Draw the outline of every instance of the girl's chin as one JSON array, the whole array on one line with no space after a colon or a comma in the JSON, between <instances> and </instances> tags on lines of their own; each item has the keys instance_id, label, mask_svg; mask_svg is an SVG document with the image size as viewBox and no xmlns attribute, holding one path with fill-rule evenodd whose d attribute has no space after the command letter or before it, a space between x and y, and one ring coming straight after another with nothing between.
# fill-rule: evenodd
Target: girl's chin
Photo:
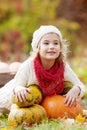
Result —
<instances>
[{"instance_id":1,"label":"girl's chin","mask_svg":"<svg viewBox=\"0 0 87 130\"><path fill-rule=\"evenodd\" d=\"M56 60L56 58L51 57L47 57L49 58L46 58L46 60Z\"/></svg>"}]
</instances>

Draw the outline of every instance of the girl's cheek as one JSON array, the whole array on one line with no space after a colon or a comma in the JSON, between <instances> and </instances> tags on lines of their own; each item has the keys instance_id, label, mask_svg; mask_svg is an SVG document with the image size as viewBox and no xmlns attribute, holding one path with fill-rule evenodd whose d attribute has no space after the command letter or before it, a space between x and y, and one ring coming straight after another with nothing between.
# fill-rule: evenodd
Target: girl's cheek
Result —
<instances>
[{"instance_id":1,"label":"girl's cheek","mask_svg":"<svg viewBox=\"0 0 87 130\"><path fill-rule=\"evenodd\" d=\"M47 49L45 46L42 46L41 49L41 51L43 51Z\"/></svg>"}]
</instances>

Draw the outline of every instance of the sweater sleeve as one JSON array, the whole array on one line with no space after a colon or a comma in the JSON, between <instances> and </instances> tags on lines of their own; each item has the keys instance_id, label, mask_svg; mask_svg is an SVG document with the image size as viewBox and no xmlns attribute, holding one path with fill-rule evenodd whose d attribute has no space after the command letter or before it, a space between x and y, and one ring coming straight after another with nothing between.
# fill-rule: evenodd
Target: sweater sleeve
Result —
<instances>
[{"instance_id":1,"label":"sweater sleeve","mask_svg":"<svg viewBox=\"0 0 87 130\"><path fill-rule=\"evenodd\" d=\"M21 89L26 86L27 86L28 79L29 67L28 61L29 62L27 59L24 63L22 63L21 67L19 69L14 78L15 87L15 91L17 91Z\"/></svg>"},{"instance_id":2,"label":"sweater sleeve","mask_svg":"<svg viewBox=\"0 0 87 130\"><path fill-rule=\"evenodd\" d=\"M69 81L74 85L72 86L80 87L81 91L80 95L78 96L82 97L83 96L85 91L85 87L83 83L82 83L78 77L71 68L69 64L67 63L65 64L65 68L64 77L65 81Z\"/></svg>"}]
</instances>

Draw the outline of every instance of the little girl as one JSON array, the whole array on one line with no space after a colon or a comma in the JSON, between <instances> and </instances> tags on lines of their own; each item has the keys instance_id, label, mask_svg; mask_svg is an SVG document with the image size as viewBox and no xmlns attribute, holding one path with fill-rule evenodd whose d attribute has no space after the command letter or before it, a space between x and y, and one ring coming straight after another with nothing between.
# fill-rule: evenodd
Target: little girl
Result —
<instances>
[{"instance_id":1,"label":"little girl","mask_svg":"<svg viewBox=\"0 0 87 130\"><path fill-rule=\"evenodd\" d=\"M32 44L32 52L30 57L23 63L13 79L0 89L0 112L6 112L6 110L10 110L12 103L12 99L14 94L15 94L18 100L21 101L21 102L26 100L27 99L26 94L30 92L28 88L25 86L28 86L34 84L38 85L42 91L44 95L47 95L62 94L64 90L64 81L70 81L73 85L73 87L63 96L67 97L65 99L65 103L67 106L71 106L78 98L83 96L85 91L85 88L83 84L78 78L71 68L70 67L66 60L66 54L67 46L65 42L62 37L61 33L57 27L50 25L47 26L42 26L37 30L34 32L32 41L31 46Z\"/></svg>"}]
</instances>

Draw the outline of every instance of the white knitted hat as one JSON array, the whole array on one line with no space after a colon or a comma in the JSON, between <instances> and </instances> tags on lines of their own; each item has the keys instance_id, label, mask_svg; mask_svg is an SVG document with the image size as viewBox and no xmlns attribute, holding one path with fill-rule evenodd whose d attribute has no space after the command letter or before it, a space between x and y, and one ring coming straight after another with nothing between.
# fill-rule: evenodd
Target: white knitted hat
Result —
<instances>
[{"instance_id":1,"label":"white knitted hat","mask_svg":"<svg viewBox=\"0 0 87 130\"><path fill-rule=\"evenodd\" d=\"M35 51L37 49L38 45L39 42L42 37L43 36L48 33L52 32L58 34L60 38L61 42L62 40L62 35L59 29L54 26L50 25L45 26L44 24L44 26L40 26L40 28L36 30L33 34L33 37L31 45L33 50Z\"/></svg>"}]
</instances>

